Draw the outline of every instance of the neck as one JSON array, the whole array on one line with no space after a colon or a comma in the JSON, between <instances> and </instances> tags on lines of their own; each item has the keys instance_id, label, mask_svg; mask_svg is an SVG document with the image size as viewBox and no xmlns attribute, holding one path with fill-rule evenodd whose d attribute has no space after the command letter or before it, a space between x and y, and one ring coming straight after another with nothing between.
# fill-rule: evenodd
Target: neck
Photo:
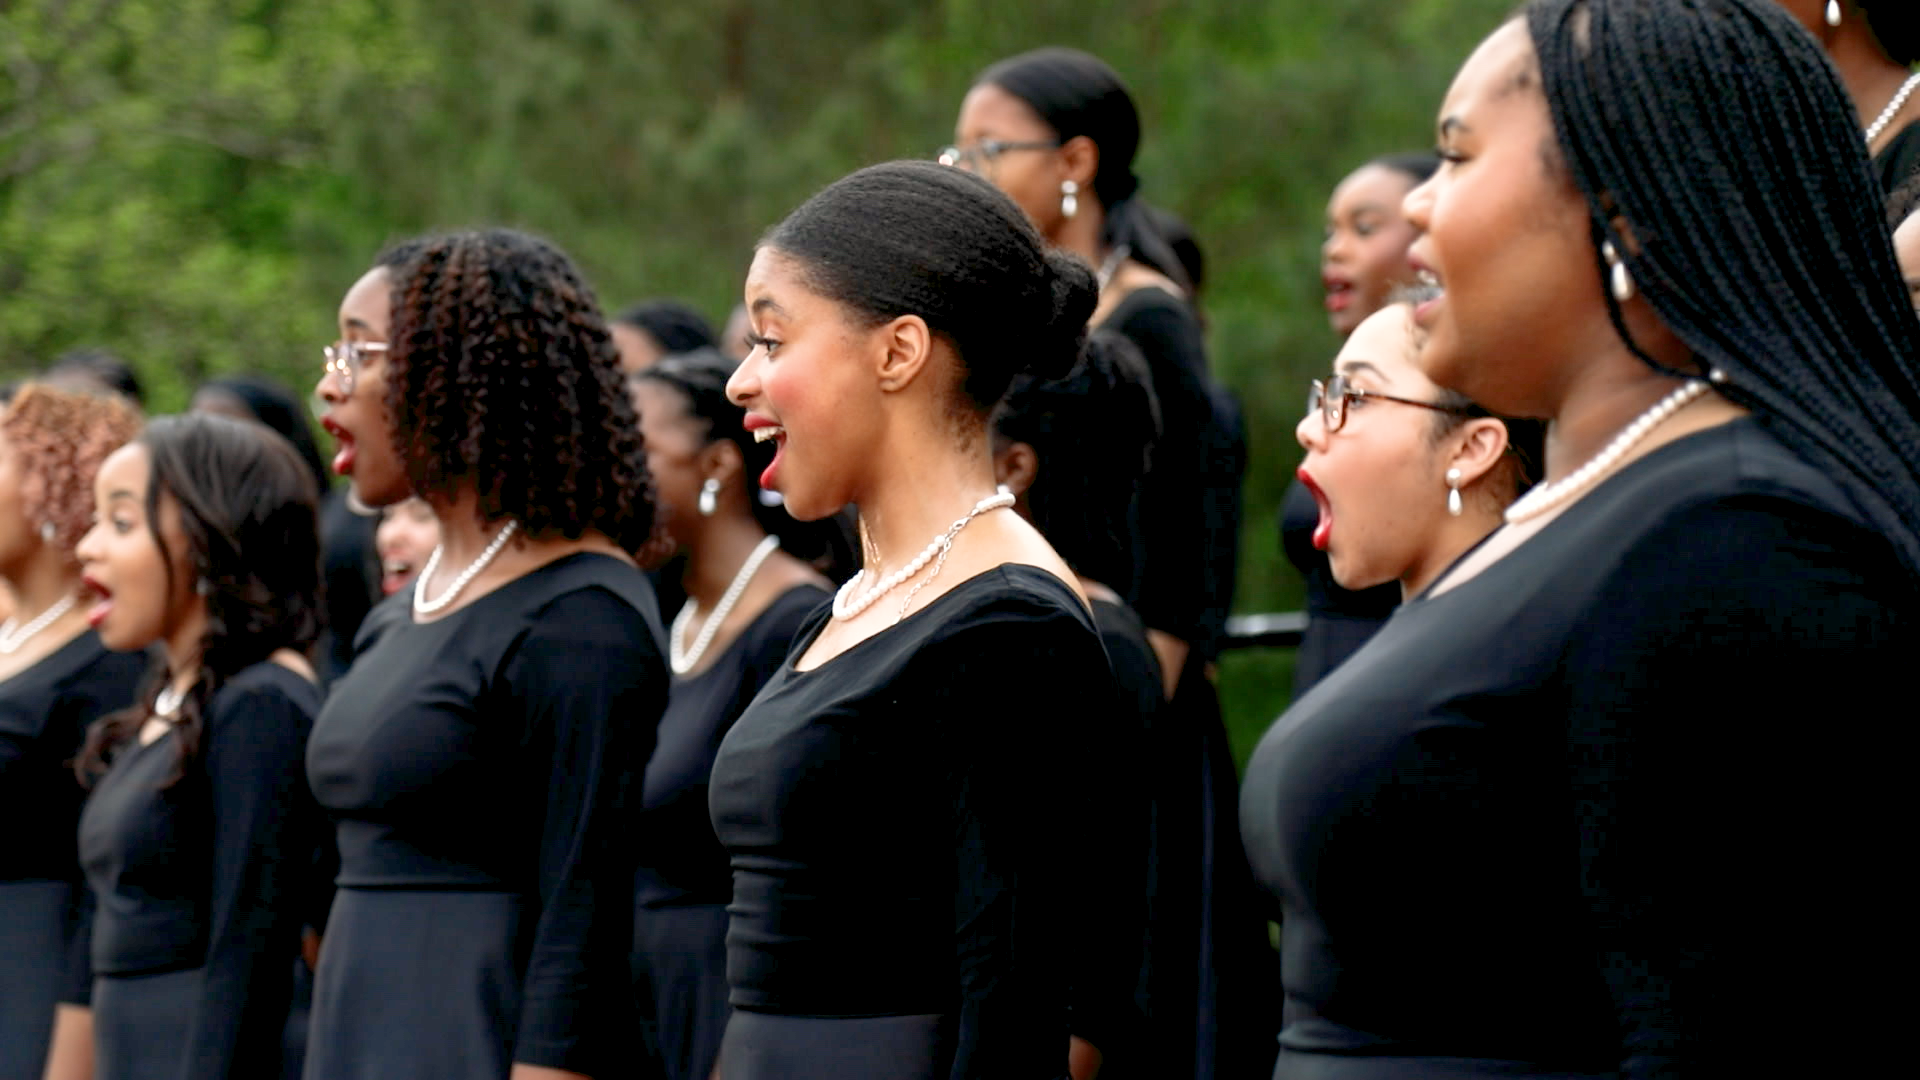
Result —
<instances>
[{"instance_id":1,"label":"neck","mask_svg":"<svg viewBox=\"0 0 1920 1080\"><path fill-rule=\"evenodd\" d=\"M1545 448L1545 479L1550 482L1561 480L1598 455L1619 434L1655 404L1681 386L1685 381L1647 371L1630 376L1598 380L1567 396L1548 427Z\"/></svg>"},{"instance_id":2,"label":"neck","mask_svg":"<svg viewBox=\"0 0 1920 1080\"><path fill-rule=\"evenodd\" d=\"M688 544L683 581L686 592L702 613L713 610L757 545L768 535L749 514L732 515L723 513L705 522L700 535Z\"/></svg>"},{"instance_id":3,"label":"neck","mask_svg":"<svg viewBox=\"0 0 1920 1080\"><path fill-rule=\"evenodd\" d=\"M1055 235L1050 239L1054 246L1077 255L1097 270L1108 253L1103 241L1105 212L1087 191L1080 196L1079 209L1074 218L1063 220Z\"/></svg>"},{"instance_id":4,"label":"neck","mask_svg":"<svg viewBox=\"0 0 1920 1080\"><path fill-rule=\"evenodd\" d=\"M169 674L168 686L177 691L183 691L197 680L201 667L201 649L207 624L206 606L201 602L183 616L180 622L163 640L163 648Z\"/></svg>"},{"instance_id":5,"label":"neck","mask_svg":"<svg viewBox=\"0 0 1920 1080\"><path fill-rule=\"evenodd\" d=\"M440 567L455 573L477 560L506 524L504 520L481 522L478 517L478 495L472 488L463 488L448 497L428 499L438 522L443 550Z\"/></svg>"},{"instance_id":6,"label":"neck","mask_svg":"<svg viewBox=\"0 0 1920 1080\"><path fill-rule=\"evenodd\" d=\"M922 435L912 440L910 451L899 456L889 474L880 478L857 501L862 539L872 581L908 563L932 541L946 532L956 520L971 512L976 503L996 492L991 459L976 443L973 453L952 453L951 444L933 438L940 452L926 452L929 437Z\"/></svg>"},{"instance_id":7,"label":"neck","mask_svg":"<svg viewBox=\"0 0 1920 1080\"><path fill-rule=\"evenodd\" d=\"M1503 523L1500 512L1488 513L1483 507L1480 492L1462 489L1465 510L1459 518L1448 515L1439 518L1428 534L1432 538L1422 556L1400 578L1403 602L1418 595L1432 584L1438 576Z\"/></svg>"},{"instance_id":8,"label":"neck","mask_svg":"<svg viewBox=\"0 0 1920 1080\"><path fill-rule=\"evenodd\" d=\"M79 584L79 573L62 554L50 548L43 547L19 567L0 574L11 589L15 602L15 617L21 624L29 621L77 591Z\"/></svg>"},{"instance_id":9,"label":"neck","mask_svg":"<svg viewBox=\"0 0 1920 1080\"><path fill-rule=\"evenodd\" d=\"M1864 129L1887 106L1911 73L1885 55L1873 41L1867 29L1862 24L1854 33L1844 33L1830 45L1829 54L1859 115L1859 125ZM1889 125L1889 132L1882 134L1885 139L1896 125Z\"/></svg>"}]
</instances>

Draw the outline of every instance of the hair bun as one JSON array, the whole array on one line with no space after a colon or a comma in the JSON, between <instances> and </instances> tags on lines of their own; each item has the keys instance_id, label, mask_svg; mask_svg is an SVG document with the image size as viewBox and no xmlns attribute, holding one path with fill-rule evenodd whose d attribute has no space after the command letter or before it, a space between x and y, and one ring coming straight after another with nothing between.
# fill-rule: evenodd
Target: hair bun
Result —
<instances>
[{"instance_id":1,"label":"hair bun","mask_svg":"<svg viewBox=\"0 0 1920 1080\"><path fill-rule=\"evenodd\" d=\"M1048 286L1049 311L1023 369L1028 373L1043 380L1062 379L1072 372L1078 364L1087 337L1089 320L1098 304L1099 290L1095 272L1080 257L1051 248L1045 255L1045 270Z\"/></svg>"}]
</instances>

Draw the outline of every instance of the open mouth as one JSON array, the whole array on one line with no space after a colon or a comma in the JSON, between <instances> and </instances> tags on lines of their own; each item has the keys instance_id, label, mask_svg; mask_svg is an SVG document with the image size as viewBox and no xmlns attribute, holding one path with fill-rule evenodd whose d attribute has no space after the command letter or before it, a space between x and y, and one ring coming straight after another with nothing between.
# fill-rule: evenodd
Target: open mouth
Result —
<instances>
[{"instance_id":1,"label":"open mouth","mask_svg":"<svg viewBox=\"0 0 1920 1080\"><path fill-rule=\"evenodd\" d=\"M776 439L785 434L784 427L777 425L756 428L753 433L756 442L763 442Z\"/></svg>"},{"instance_id":2,"label":"open mouth","mask_svg":"<svg viewBox=\"0 0 1920 1080\"><path fill-rule=\"evenodd\" d=\"M329 417L323 417L321 421L322 427L335 439L337 446L336 453L331 463L331 468L336 475L350 476L355 455L355 442L351 434L343 427Z\"/></svg>"},{"instance_id":3,"label":"open mouth","mask_svg":"<svg viewBox=\"0 0 1920 1080\"><path fill-rule=\"evenodd\" d=\"M1352 282L1342 277L1323 274L1323 287L1325 291L1325 307L1330 312L1340 312L1351 306L1355 298L1354 286Z\"/></svg>"},{"instance_id":4,"label":"open mouth","mask_svg":"<svg viewBox=\"0 0 1920 1080\"><path fill-rule=\"evenodd\" d=\"M1298 479L1315 500L1319 516L1311 536L1313 547L1320 551L1328 550L1334 517L1329 499L1303 465L1296 473Z\"/></svg>"},{"instance_id":5,"label":"open mouth","mask_svg":"<svg viewBox=\"0 0 1920 1080\"><path fill-rule=\"evenodd\" d=\"M92 577L82 575L82 588L93 597L94 602L87 610L86 617L89 627L97 629L109 614L112 607L111 590Z\"/></svg>"},{"instance_id":6,"label":"open mouth","mask_svg":"<svg viewBox=\"0 0 1920 1080\"><path fill-rule=\"evenodd\" d=\"M410 560L401 558L383 559L381 585L383 595L390 595L398 591L411 581L419 568Z\"/></svg>"}]
</instances>

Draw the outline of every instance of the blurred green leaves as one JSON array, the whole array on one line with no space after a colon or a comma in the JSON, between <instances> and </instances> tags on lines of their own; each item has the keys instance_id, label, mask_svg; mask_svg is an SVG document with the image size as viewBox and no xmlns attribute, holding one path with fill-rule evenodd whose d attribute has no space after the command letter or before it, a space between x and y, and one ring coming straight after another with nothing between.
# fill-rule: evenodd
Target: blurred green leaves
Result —
<instances>
[{"instance_id":1,"label":"blurred green leaves","mask_svg":"<svg viewBox=\"0 0 1920 1080\"><path fill-rule=\"evenodd\" d=\"M722 0L700 5L630 0L0 0L0 370L18 375L77 345L105 345L137 364L160 410L182 406L194 382L214 372L253 368L303 389L314 377L339 296L384 243L428 229L497 221L549 234L583 261L610 309L646 295L679 295L724 319L758 234L822 184L875 159L927 155L950 138L954 112L973 76L994 59L1042 44L1072 44L1101 54L1127 77L1143 110L1143 194L1189 219L1210 256L1205 298L1216 371L1244 399L1254 442L1240 607L1251 611L1297 604L1296 584L1279 559L1271 515L1298 455L1292 434L1307 376L1324 369L1335 345L1323 318L1316 272L1325 196L1346 171L1372 154L1427 145L1439 97L1458 62L1511 6L1510 0L1110 0L846 0L833 4Z\"/></svg>"}]
</instances>

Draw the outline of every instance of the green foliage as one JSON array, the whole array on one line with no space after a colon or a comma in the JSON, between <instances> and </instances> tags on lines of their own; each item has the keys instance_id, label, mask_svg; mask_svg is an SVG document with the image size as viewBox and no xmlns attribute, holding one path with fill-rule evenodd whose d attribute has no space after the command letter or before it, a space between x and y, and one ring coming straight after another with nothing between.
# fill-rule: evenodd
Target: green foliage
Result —
<instances>
[{"instance_id":1,"label":"green foliage","mask_svg":"<svg viewBox=\"0 0 1920 1080\"><path fill-rule=\"evenodd\" d=\"M872 160L927 155L950 138L954 113L973 76L994 59L1044 43L1072 44L1102 55L1127 76L1144 112L1143 193L1189 219L1210 257L1204 298L1216 371L1244 401L1253 440L1239 609L1297 607L1299 583L1278 553L1273 513L1299 455L1292 434L1306 378L1324 368L1335 346L1321 310L1316 271L1325 197L1342 175L1369 155L1430 144L1433 115L1453 69L1511 6L1511 0L1186 0L1112 0L1104 5L1026 0L849 0L823 5L727 0L698 5L598 0L0 0L0 371L20 375L75 345L107 346L135 363L161 411L182 406L194 383L213 372L256 369L303 389L313 381L339 296L384 243L428 229L498 221L551 235L585 264L610 308L650 294L687 297L719 321L734 301L755 237L819 186ZM1255 730L1285 702L1287 663L1234 659L1224 675L1236 726Z\"/></svg>"}]
</instances>

